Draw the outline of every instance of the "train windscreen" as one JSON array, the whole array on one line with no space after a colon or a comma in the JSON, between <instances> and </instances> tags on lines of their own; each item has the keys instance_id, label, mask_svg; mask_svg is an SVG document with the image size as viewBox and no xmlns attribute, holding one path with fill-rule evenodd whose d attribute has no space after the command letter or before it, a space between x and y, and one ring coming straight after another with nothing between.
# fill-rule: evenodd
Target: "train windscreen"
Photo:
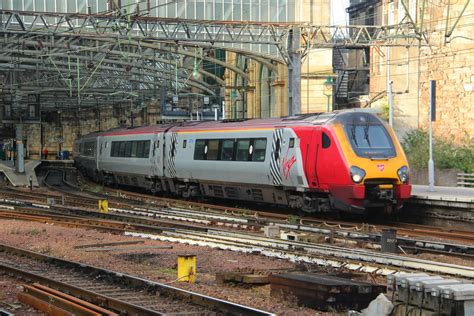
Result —
<instances>
[{"instance_id":1,"label":"train windscreen","mask_svg":"<svg viewBox=\"0 0 474 316\"><path fill-rule=\"evenodd\" d=\"M360 157L378 159L390 158L395 156L396 154L393 142L384 125L378 121L369 116L358 116L352 121L346 122L345 127L346 134L355 153Z\"/></svg>"}]
</instances>

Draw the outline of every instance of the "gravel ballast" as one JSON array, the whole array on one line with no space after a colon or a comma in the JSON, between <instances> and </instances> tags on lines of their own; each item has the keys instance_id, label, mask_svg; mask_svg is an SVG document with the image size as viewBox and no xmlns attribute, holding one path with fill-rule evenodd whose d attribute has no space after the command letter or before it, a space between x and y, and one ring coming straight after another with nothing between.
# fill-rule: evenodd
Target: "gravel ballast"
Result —
<instances>
[{"instance_id":1,"label":"gravel ballast","mask_svg":"<svg viewBox=\"0 0 474 316\"><path fill-rule=\"evenodd\" d=\"M200 293L284 315L325 315L309 308L299 307L290 300L277 300L270 297L270 285L256 286L229 284L218 284L215 280L215 273L246 269L260 271L264 271L284 269L296 269L296 264L283 260L266 257L254 254L247 254L182 244L148 240L77 228L72 228L40 223L11 220L0 220L0 242L6 244L70 260L84 263L168 284ZM197 282L193 284L176 282L177 256L184 254L195 254L197 258ZM129 241L145 241L136 245L122 245L116 247L132 249L127 250L101 252L97 251L91 252L85 249L74 249L79 245ZM172 249L133 249L146 246L172 246ZM11 282L19 287L19 283L15 281Z\"/></svg>"}]
</instances>

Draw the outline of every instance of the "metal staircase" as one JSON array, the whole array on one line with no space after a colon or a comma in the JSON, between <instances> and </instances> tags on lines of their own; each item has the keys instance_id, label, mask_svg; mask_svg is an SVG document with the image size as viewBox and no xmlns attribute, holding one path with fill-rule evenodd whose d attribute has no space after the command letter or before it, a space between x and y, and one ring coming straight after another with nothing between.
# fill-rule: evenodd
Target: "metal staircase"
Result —
<instances>
[{"instance_id":1,"label":"metal staircase","mask_svg":"<svg viewBox=\"0 0 474 316\"><path fill-rule=\"evenodd\" d=\"M336 48L333 51L333 65L334 71L336 75L336 79L335 88L336 88L335 95L336 99L347 99L348 95L348 86L349 74L346 69L347 65L347 59L346 49Z\"/></svg>"}]
</instances>

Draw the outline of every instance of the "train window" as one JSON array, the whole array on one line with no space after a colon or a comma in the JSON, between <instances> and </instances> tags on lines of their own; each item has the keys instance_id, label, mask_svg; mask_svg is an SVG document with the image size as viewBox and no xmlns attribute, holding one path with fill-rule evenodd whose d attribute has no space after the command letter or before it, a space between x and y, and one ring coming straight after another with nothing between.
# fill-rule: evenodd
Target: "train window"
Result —
<instances>
[{"instance_id":1,"label":"train window","mask_svg":"<svg viewBox=\"0 0 474 316\"><path fill-rule=\"evenodd\" d=\"M237 142L236 160L239 161L248 161L249 159L249 154L250 140L248 139L239 139Z\"/></svg>"},{"instance_id":2,"label":"train window","mask_svg":"<svg viewBox=\"0 0 474 316\"><path fill-rule=\"evenodd\" d=\"M142 158L148 158L150 154L150 141L115 141L111 143L111 152L110 156L112 157L129 158L127 157Z\"/></svg>"},{"instance_id":3,"label":"train window","mask_svg":"<svg viewBox=\"0 0 474 316\"><path fill-rule=\"evenodd\" d=\"M265 139L255 139L254 142L253 148L252 161L263 161L265 160L266 150L266 146L267 140Z\"/></svg>"},{"instance_id":4,"label":"train window","mask_svg":"<svg viewBox=\"0 0 474 316\"><path fill-rule=\"evenodd\" d=\"M220 160L227 161L231 161L233 160L234 146L234 140L222 140L221 149L221 153Z\"/></svg>"},{"instance_id":5,"label":"train window","mask_svg":"<svg viewBox=\"0 0 474 316\"><path fill-rule=\"evenodd\" d=\"M197 140L196 142L194 154L194 160L205 160L205 155L206 141L204 140Z\"/></svg>"},{"instance_id":6,"label":"train window","mask_svg":"<svg viewBox=\"0 0 474 316\"><path fill-rule=\"evenodd\" d=\"M150 141L136 141L133 143L136 143L136 150L135 154L137 158L147 158L149 157L150 145Z\"/></svg>"},{"instance_id":7,"label":"train window","mask_svg":"<svg viewBox=\"0 0 474 316\"><path fill-rule=\"evenodd\" d=\"M131 157L132 149L132 143L134 142L128 141L124 143L126 144L125 148L125 152L124 157Z\"/></svg>"},{"instance_id":8,"label":"train window","mask_svg":"<svg viewBox=\"0 0 474 316\"><path fill-rule=\"evenodd\" d=\"M322 147L326 149L330 147L331 143L331 141L329 137L326 133L323 132L322 135Z\"/></svg>"},{"instance_id":9,"label":"train window","mask_svg":"<svg viewBox=\"0 0 474 316\"><path fill-rule=\"evenodd\" d=\"M207 145L208 147L206 159L209 160L218 160L219 158L219 140L208 140L208 144Z\"/></svg>"},{"instance_id":10,"label":"train window","mask_svg":"<svg viewBox=\"0 0 474 316\"><path fill-rule=\"evenodd\" d=\"M117 142L112 142L111 149L111 157L117 157L118 155L119 143Z\"/></svg>"},{"instance_id":11,"label":"train window","mask_svg":"<svg viewBox=\"0 0 474 316\"><path fill-rule=\"evenodd\" d=\"M144 158L149 158L150 152L150 148L151 142L149 141L142 141L144 142L143 153L141 157Z\"/></svg>"},{"instance_id":12,"label":"train window","mask_svg":"<svg viewBox=\"0 0 474 316\"><path fill-rule=\"evenodd\" d=\"M135 142L131 142L131 147L132 145L130 157L139 157L139 153L141 153L142 149L143 146L142 146L141 142L139 142L133 141ZM140 148L139 146L140 144Z\"/></svg>"},{"instance_id":13,"label":"train window","mask_svg":"<svg viewBox=\"0 0 474 316\"><path fill-rule=\"evenodd\" d=\"M139 144L138 149L139 147L139 152L137 153L137 157L142 158L147 158L149 157L150 145L150 141L140 141Z\"/></svg>"},{"instance_id":14,"label":"train window","mask_svg":"<svg viewBox=\"0 0 474 316\"><path fill-rule=\"evenodd\" d=\"M183 148L186 148L187 144L187 140L183 140Z\"/></svg>"},{"instance_id":15,"label":"train window","mask_svg":"<svg viewBox=\"0 0 474 316\"><path fill-rule=\"evenodd\" d=\"M367 123L362 125L353 124L346 126L346 132L352 147L356 154L360 157L366 157L370 158L377 157L392 157L396 155L395 149L390 136L383 125L379 124L371 124Z\"/></svg>"},{"instance_id":16,"label":"train window","mask_svg":"<svg viewBox=\"0 0 474 316\"><path fill-rule=\"evenodd\" d=\"M95 149L96 144L95 141L91 141L93 142L87 142L83 144L83 151L84 156L92 157L94 156L96 152L96 147Z\"/></svg>"},{"instance_id":17,"label":"train window","mask_svg":"<svg viewBox=\"0 0 474 316\"><path fill-rule=\"evenodd\" d=\"M118 143L120 144L119 147L119 151L117 156L120 157L125 157L126 146L126 142L123 141Z\"/></svg>"},{"instance_id":18,"label":"train window","mask_svg":"<svg viewBox=\"0 0 474 316\"><path fill-rule=\"evenodd\" d=\"M289 148L294 148L295 139L294 138L290 138L289 143Z\"/></svg>"}]
</instances>

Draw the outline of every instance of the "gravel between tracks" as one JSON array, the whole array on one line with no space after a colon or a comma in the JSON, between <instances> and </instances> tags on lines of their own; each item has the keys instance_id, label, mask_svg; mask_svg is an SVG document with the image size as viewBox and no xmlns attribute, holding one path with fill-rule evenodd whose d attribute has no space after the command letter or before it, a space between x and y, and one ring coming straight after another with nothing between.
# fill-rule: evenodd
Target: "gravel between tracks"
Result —
<instances>
[{"instance_id":1,"label":"gravel between tracks","mask_svg":"<svg viewBox=\"0 0 474 316\"><path fill-rule=\"evenodd\" d=\"M138 246L173 246L173 249L154 249L105 252L87 252L83 249L73 249L78 245L119 241L142 240L123 236L76 228L69 228L39 223L35 223L12 220L0 220L0 242L66 259L85 263L137 276L164 283L171 282L176 279L176 262L178 254L197 254L197 264L198 280L196 284L181 283L177 282L172 285L238 303L274 312L283 315L325 315L311 309L299 307L293 302L277 300L270 297L270 285L254 287L227 284L222 286L215 282L215 273L223 271L234 271L240 268L250 268L258 270L281 269L287 269L296 268L295 264L283 260L268 258L259 255L245 254L181 244L147 240ZM130 245L131 249L136 245Z\"/></svg>"}]
</instances>

